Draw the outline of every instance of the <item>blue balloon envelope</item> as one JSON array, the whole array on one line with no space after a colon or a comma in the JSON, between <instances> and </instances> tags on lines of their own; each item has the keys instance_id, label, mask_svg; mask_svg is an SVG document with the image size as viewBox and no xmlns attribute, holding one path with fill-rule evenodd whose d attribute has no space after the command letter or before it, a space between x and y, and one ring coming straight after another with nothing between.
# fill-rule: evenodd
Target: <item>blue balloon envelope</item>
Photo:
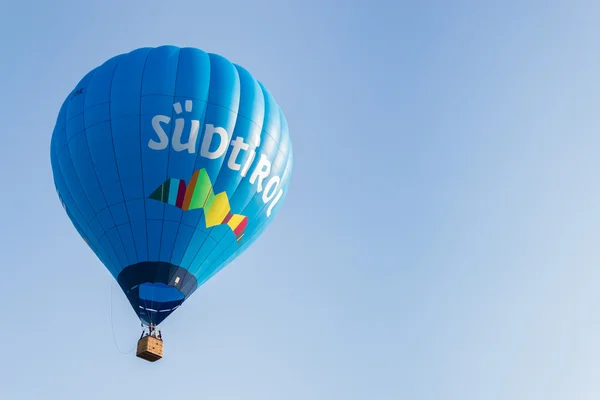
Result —
<instances>
[{"instance_id":1,"label":"blue balloon envelope","mask_svg":"<svg viewBox=\"0 0 600 400\"><path fill-rule=\"evenodd\" d=\"M158 325L183 303L195 290L251 245L271 222L285 199L293 164L292 146L285 116L268 90L245 69L218 55L206 53L198 49L162 46L154 48L142 48L114 57L87 74L70 93L61 107L51 141L51 161L56 189L61 202L75 228L117 281L142 323Z\"/></svg>"}]
</instances>

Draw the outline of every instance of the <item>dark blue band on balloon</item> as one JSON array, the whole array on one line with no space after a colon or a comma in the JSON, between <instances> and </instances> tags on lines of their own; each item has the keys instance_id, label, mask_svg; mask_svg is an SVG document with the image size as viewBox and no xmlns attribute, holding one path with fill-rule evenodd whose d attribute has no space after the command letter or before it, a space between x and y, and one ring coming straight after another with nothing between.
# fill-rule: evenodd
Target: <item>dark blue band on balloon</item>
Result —
<instances>
[{"instance_id":1,"label":"dark blue band on balloon","mask_svg":"<svg viewBox=\"0 0 600 400\"><path fill-rule=\"evenodd\" d=\"M128 266L122 270L117 279L119 284L126 295L129 301L141 320L147 324L159 324L181 305L197 287L197 279L184 268L165 262L142 262Z\"/></svg>"}]
</instances>

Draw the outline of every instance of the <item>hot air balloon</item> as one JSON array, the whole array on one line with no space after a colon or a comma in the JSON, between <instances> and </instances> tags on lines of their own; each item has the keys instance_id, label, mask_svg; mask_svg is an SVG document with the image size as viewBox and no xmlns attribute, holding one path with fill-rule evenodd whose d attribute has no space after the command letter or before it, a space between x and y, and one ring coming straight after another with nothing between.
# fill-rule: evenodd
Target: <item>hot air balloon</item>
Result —
<instances>
[{"instance_id":1,"label":"hot air balloon","mask_svg":"<svg viewBox=\"0 0 600 400\"><path fill-rule=\"evenodd\" d=\"M285 199L293 164L292 146L285 116L269 91L245 69L221 56L193 48L161 46L153 48L141 48L113 57L85 75L66 98L59 112L51 141L51 162L55 186L60 202L78 233L108 270L125 294L144 328L136 354L150 362L162 358L162 336L158 326L203 284L250 246L272 221Z\"/></svg>"}]
</instances>

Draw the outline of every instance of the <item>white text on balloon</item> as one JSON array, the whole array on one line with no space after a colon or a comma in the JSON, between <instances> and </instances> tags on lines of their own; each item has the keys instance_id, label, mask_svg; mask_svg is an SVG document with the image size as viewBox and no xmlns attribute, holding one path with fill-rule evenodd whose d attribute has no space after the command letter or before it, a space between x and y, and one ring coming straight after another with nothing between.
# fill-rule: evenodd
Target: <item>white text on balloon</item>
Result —
<instances>
[{"instance_id":1,"label":"white text on balloon","mask_svg":"<svg viewBox=\"0 0 600 400\"><path fill-rule=\"evenodd\" d=\"M231 145L232 150L226 163L228 168L234 171L239 171L242 177L246 176L256 156L256 149L260 143L260 137L256 136L249 138L249 143L245 142L243 137L237 136L230 141L230 136L226 129L212 124L206 124L200 149L200 157L215 160L224 156ZM261 152L259 160L251 174L249 180L250 184L257 184L257 193L264 192L261 199L265 205L272 200L265 215L270 216L274 207L283 195L283 189L279 189L281 178L275 174L264 183L271 173L271 161ZM188 143L181 143L185 122L184 118L176 118L172 144L173 149L178 152L187 150L190 155L196 153L196 145L200 124L199 120L191 120ZM152 127L159 140L150 139L147 144L150 149L159 151L167 149L169 145L169 137L163 128L162 124L170 125L171 117L164 115L155 115L152 119ZM243 164L237 162L242 153L247 151L251 152ZM185 100L185 111L192 112L192 100ZM174 103L175 114L181 114L182 110L180 103ZM217 142L216 149L211 150L214 146L215 139Z\"/></svg>"}]
</instances>

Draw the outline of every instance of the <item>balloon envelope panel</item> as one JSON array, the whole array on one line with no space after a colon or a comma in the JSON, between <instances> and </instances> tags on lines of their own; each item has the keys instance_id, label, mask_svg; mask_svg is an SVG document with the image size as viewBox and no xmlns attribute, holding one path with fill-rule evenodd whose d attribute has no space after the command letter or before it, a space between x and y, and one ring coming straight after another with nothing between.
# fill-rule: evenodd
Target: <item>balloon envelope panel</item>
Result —
<instances>
[{"instance_id":1,"label":"balloon envelope panel","mask_svg":"<svg viewBox=\"0 0 600 400\"><path fill-rule=\"evenodd\" d=\"M198 287L246 249L266 229L285 199L293 164L292 148L285 116L268 90L245 69L220 56L192 48L162 46L155 48L142 48L114 57L87 74L71 92L61 107L51 141L51 159L56 189L62 204L76 229L118 282L142 322L158 324L183 303Z\"/></svg>"}]
</instances>

